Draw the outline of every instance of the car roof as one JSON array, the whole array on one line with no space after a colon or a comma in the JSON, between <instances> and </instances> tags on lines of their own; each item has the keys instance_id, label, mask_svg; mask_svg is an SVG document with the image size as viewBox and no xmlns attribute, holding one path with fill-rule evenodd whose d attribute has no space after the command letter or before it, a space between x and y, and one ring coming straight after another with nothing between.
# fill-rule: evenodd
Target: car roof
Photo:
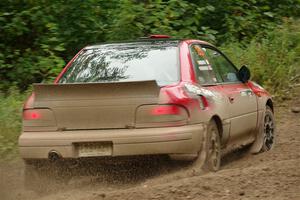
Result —
<instances>
[{"instance_id":1,"label":"car roof","mask_svg":"<svg viewBox=\"0 0 300 200\"><path fill-rule=\"evenodd\" d=\"M140 43L152 43L159 42L164 43L165 41L166 45L168 43L178 44L182 42L185 42L189 44L195 43L212 46L215 46L203 40L191 39L182 39L164 38L141 38L137 40L113 41L107 42L106 42L89 45L84 48L85 49L89 49L98 48L103 45L117 44L121 44Z\"/></svg>"}]
</instances>

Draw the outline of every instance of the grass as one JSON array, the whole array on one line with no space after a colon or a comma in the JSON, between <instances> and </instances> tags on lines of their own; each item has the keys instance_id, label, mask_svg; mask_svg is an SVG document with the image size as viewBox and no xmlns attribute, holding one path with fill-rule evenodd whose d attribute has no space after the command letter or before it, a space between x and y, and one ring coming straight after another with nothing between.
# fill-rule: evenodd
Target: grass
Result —
<instances>
[{"instance_id":1,"label":"grass","mask_svg":"<svg viewBox=\"0 0 300 200\"><path fill-rule=\"evenodd\" d=\"M10 159L15 157L18 153L17 144L17 140L19 135L21 131L21 117L22 105L25 98L28 94L20 94L15 88L11 88L8 95L0 94L0 159Z\"/></svg>"},{"instance_id":2,"label":"grass","mask_svg":"<svg viewBox=\"0 0 300 200\"><path fill-rule=\"evenodd\" d=\"M263 86L273 95L279 100L284 97L291 96L294 85L300 82L300 21L286 21L284 24L268 34L263 39L259 38L254 38L250 44L243 46L239 43L232 43L224 45L222 48L232 61L238 66L246 65L250 68L252 75L252 79Z\"/></svg>"}]
</instances>

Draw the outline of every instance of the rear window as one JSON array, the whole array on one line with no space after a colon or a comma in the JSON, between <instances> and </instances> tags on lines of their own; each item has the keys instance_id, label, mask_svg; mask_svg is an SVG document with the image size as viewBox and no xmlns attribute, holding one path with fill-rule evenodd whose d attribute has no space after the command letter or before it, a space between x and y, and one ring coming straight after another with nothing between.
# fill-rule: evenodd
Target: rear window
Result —
<instances>
[{"instance_id":1,"label":"rear window","mask_svg":"<svg viewBox=\"0 0 300 200\"><path fill-rule=\"evenodd\" d=\"M150 42L125 43L121 44L109 44L94 46L83 50L73 62L67 71L63 75L59 81L59 83L69 83L110 82L126 82L135 81L156 80L159 86L163 86L174 83L178 83L180 79L178 55L178 42L172 41L154 41Z\"/></svg>"}]
</instances>

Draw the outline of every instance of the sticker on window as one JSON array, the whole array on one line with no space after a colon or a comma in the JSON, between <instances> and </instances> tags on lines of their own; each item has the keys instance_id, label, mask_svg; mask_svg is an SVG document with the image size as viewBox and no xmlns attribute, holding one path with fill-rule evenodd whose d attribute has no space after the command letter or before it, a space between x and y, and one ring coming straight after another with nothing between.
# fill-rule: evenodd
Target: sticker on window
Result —
<instances>
[{"instance_id":1,"label":"sticker on window","mask_svg":"<svg viewBox=\"0 0 300 200\"><path fill-rule=\"evenodd\" d=\"M206 65L204 66L200 66L197 68L201 71L212 71L212 69L210 65Z\"/></svg>"},{"instance_id":2,"label":"sticker on window","mask_svg":"<svg viewBox=\"0 0 300 200\"><path fill-rule=\"evenodd\" d=\"M209 64L205 61L207 60L199 60L197 61L198 65L207 65Z\"/></svg>"},{"instance_id":3,"label":"sticker on window","mask_svg":"<svg viewBox=\"0 0 300 200\"><path fill-rule=\"evenodd\" d=\"M196 51L199 56L203 57L205 54L205 52L198 46L193 46L194 50Z\"/></svg>"}]
</instances>

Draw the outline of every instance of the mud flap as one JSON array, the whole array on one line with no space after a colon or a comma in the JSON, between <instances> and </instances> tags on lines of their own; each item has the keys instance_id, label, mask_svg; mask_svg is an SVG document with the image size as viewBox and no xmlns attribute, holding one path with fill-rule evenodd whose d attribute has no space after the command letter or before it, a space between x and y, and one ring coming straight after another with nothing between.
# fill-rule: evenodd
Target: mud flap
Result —
<instances>
[{"instance_id":1,"label":"mud flap","mask_svg":"<svg viewBox=\"0 0 300 200\"><path fill-rule=\"evenodd\" d=\"M256 137L255 141L252 145L249 151L250 153L255 154L259 153L261 150L263 146L264 141L263 140L264 137L263 136L264 132L263 134L264 126L264 120L263 120L265 115L265 111L264 111L260 120L259 126Z\"/></svg>"},{"instance_id":2,"label":"mud flap","mask_svg":"<svg viewBox=\"0 0 300 200\"><path fill-rule=\"evenodd\" d=\"M193 170L196 174L200 173L204 171L206 171L205 163L206 161L208 152L207 151L206 145L208 137L208 129L206 126L203 136L202 146L199 152L198 157L194 162L193 165Z\"/></svg>"}]
</instances>

